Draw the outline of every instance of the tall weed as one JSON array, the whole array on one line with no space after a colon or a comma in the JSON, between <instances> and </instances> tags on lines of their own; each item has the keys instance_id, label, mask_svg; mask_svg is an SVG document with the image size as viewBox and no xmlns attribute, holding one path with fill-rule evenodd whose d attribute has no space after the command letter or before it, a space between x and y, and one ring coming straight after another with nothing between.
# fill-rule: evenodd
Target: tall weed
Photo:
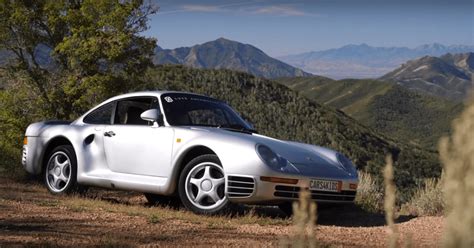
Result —
<instances>
[{"instance_id":1,"label":"tall weed","mask_svg":"<svg viewBox=\"0 0 474 248\"><path fill-rule=\"evenodd\" d=\"M294 232L292 236L288 239L282 241L281 244L282 247L308 247L310 248L319 247L315 235L316 235L315 230L316 229L315 225L317 218L317 207L315 202L311 198L311 194L309 190L303 188L299 195L299 201L293 203L293 214Z\"/></svg>"},{"instance_id":2,"label":"tall weed","mask_svg":"<svg viewBox=\"0 0 474 248\"><path fill-rule=\"evenodd\" d=\"M474 134L474 102L472 99L459 118L453 122L453 132L451 137L443 137L439 143L439 147L440 157L444 167L445 174L444 187L446 203L447 207L446 212L446 222L444 236L444 247L474 247Z\"/></svg>"},{"instance_id":3,"label":"tall weed","mask_svg":"<svg viewBox=\"0 0 474 248\"><path fill-rule=\"evenodd\" d=\"M394 176L393 161L391 156L386 156L386 165L383 171L385 188L384 206L385 212L386 221L388 226L389 240L388 240L390 248L396 247L398 238L398 232L397 228L395 224L395 213L396 191L396 187L394 181Z\"/></svg>"}]
</instances>

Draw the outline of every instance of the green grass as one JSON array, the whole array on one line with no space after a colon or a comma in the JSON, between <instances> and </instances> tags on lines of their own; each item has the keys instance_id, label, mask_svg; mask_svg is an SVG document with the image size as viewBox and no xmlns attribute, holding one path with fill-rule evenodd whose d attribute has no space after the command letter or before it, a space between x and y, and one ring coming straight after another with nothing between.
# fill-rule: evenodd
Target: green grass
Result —
<instances>
[{"instance_id":1,"label":"green grass","mask_svg":"<svg viewBox=\"0 0 474 248\"><path fill-rule=\"evenodd\" d=\"M155 214L151 214L148 218L148 222L152 224L161 223L163 222L162 218L159 216Z\"/></svg>"}]
</instances>

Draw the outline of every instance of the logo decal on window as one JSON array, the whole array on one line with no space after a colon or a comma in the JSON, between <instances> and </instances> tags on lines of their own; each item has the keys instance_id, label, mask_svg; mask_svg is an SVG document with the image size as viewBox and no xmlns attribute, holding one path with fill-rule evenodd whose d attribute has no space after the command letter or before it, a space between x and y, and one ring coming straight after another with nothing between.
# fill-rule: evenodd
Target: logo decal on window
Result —
<instances>
[{"instance_id":1,"label":"logo decal on window","mask_svg":"<svg viewBox=\"0 0 474 248\"><path fill-rule=\"evenodd\" d=\"M174 101L173 100L171 97L168 96L164 98L166 102L170 103Z\"/></svg>"}]
</instances>

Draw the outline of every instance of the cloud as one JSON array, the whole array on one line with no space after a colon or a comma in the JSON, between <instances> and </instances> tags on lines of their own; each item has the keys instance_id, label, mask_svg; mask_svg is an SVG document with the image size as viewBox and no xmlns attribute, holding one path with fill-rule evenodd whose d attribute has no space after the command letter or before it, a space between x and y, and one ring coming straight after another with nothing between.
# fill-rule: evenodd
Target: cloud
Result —
<instances>
[{"instance_id":1,"label":"cloud","mask_svg":"<svg viewBox=\"0 0 474 248\"><path fill-rule=\"evenodd\" d=\"M180 10L183 12L216 12L223 11L222 7L220 6L204 5L200 5L189 4L185 5L182 5Z\"/></svg>"},{"instance_id":2,"label":"cloud","mask_svg":"<svg viewBox=\"0 0 474 248\"><path fill-rule=\"evenodd\" d=\"M247 5L253 4L256 2L252 1L248 1L246 2L240 2L227 4L219 5L214 5L192 4L188 4L180 5L178 9L158 12L157 14L172 14L176 13L197 12L225 12L232 11L231 7Z\"/></svg>"},{"instance_id":3,"label":"cloud","mask_svg":"<svg viewBox=\"0 0 474 248\"><path fill-rule=\"evenodd\" d=\"M160 11L156 13L161 15L166 14L182 13L195 12L209 13L214 12L214 13L221 12L231 12L242 15L263 15L286 16L319 16L314 14L306 12L295 7L291 5L261 5L265 2L255 0L251 1L233 3L218 5L190 4L180 5L177 9L165 11Z\"/></svg>"},{"instance_id":4,"label":"cloud","mask_svg":"<svg viewBox=\"0 0 474 248\"><path fill-rule=\"evenodd\" d=\"M271 15L290 16L306 16L311 15L301 10L299 10L293 7L287 6L278 6L276 5L272 6L266 6L258 8L252 13L257 14L266 14Z\"/></svg>"}]
</instances>

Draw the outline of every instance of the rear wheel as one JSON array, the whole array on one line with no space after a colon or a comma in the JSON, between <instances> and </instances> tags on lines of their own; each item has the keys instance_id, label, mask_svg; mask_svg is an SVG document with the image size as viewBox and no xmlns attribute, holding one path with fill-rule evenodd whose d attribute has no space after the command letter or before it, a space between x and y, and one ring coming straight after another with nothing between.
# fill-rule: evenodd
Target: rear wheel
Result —
<instances>
[{"instance_id":1,"label":"rear wheel","mask_svg":"<svg viewBox=\"0 0 474 248\"><path fill-rule=\"evenodd\" d=\"M225 175L217 155L201 155L188 163L184 168L180 176L178 188L180 198L184 206L195 213L200 214L215 214L220 212L226 208L229 204L228 198L225 194Z\"/></svg>"},{"instance_id":2,"label":"rear wheel","mask_svg":"<svg viewBox=\"0 0 474 248\"><path fill-rule=\"evenodd\" d=\"M62 145L55 148L49 155L48 161L45 167L44 172L44 178L46 186L51 193L56 194L71 193L76 189L77 167L76 156L73 147L69 145Z\"/></svg>"}]
</instances>

